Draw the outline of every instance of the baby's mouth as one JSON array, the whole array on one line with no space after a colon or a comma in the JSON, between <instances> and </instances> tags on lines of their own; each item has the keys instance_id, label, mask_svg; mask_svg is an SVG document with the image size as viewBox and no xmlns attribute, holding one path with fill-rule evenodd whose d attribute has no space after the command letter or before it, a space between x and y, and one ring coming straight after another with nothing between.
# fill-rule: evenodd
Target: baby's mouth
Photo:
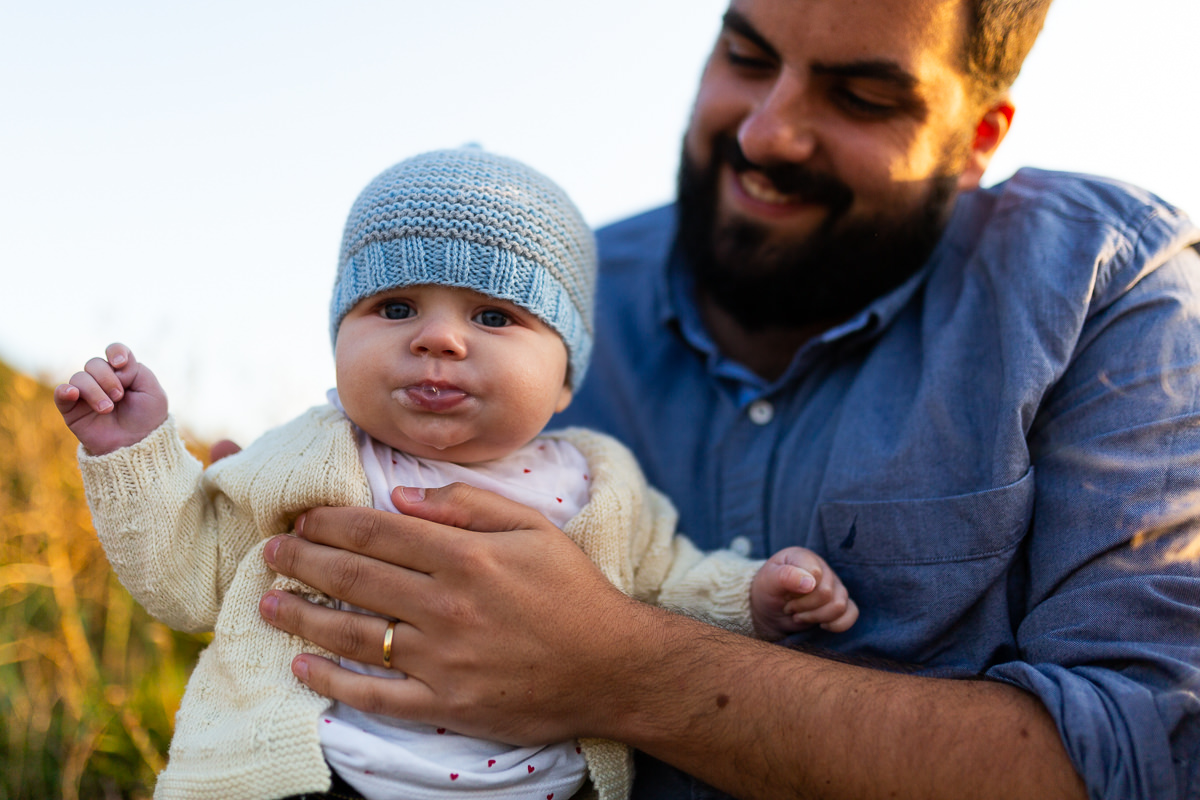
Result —
<instances>
[{"instance_id":1,"label":"baby's mouth","mask_svg":"<svg viewBox=\"0 0 1200 800\"><path fill-rule=\"evenodd\" d=\"M408 386L403 389L404 395L416 405L426 410L435 411L447 410L457 405L468 397L467 393L455 385L444 382L426 381Z\"/></svg>"}]
</instances>

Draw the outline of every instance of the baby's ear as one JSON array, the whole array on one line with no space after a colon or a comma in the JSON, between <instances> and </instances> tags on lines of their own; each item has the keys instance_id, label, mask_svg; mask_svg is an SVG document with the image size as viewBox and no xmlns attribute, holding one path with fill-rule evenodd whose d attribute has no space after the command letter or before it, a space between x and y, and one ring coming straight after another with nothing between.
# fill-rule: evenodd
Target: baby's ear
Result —
<instances>
[{"instance_id":1,"label":"baby's ear","mask_svg":"<svg viewBox=\"0 0 1200 800\"><path fill-rule=\"evenodd\" d=\"M570 385L565 383L561 390L555 409L555 413L561 412L568 407L573 398L573 393Z\"/></svg>"}]
</instances>

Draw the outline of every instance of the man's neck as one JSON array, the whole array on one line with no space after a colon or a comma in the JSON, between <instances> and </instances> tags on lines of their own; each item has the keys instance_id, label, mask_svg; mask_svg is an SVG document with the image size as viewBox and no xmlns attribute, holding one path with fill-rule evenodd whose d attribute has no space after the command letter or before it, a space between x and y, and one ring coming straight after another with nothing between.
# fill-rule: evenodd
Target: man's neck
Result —
<instances>
[{"instance_id":1,"label":"man's neck","mask_svg":"<svg viewBox=\"0 0 1200 800\"><path fill-rule=\"evenodd\" d=\"M772 327L759 330L747 330L731 315L704 292L700 290L698 300L701 318L718 349L723 355L744 365L769 382L779 378L791 363L796 353L809 339L827 330L833 323L821 322L799 327Z\"/></svg>"}]
</instances>

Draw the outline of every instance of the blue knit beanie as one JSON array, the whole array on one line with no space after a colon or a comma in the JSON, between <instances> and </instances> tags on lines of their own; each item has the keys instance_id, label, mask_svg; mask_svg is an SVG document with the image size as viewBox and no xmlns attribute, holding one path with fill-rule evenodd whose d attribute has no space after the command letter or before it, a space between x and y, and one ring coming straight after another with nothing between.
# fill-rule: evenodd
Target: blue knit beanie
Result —
<instances>
[{"instance_id":1,"label":"blue knit beanie","mask_svg":"<svg viewBox=\"0 0 1200 800\"><path fill-rule=\"evenodd\" d=\"M596 258L593 234L565 192L546 177L519 162L474 148L428 152L401 162L376 177L357 198L346 222L330 310L330 333L335 345L340 321L360 300L387 290L413 285L432 284L465 288L512 302L536 315L560 335L568 350L571 386L578 387L586 371L593 342L593 300Z\"/></svg>"}]
</instances>

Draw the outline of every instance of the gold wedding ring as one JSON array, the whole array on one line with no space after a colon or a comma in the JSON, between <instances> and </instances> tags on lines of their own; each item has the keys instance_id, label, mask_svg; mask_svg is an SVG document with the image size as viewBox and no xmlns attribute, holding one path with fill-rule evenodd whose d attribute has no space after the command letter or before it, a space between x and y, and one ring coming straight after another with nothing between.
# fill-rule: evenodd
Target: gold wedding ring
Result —
<instances>
[{"instance_id":1,"label":"gold wedding ring","mask_svg":"<svg viewBox=\"0 0 1200 800\"><path fill-rule=\"evenodd\" d=\"M389 623L384 636L383 643L383 667L391 669L392 649L394 631L396 623L394 621Z\"/></svg>"}]
</instances>

